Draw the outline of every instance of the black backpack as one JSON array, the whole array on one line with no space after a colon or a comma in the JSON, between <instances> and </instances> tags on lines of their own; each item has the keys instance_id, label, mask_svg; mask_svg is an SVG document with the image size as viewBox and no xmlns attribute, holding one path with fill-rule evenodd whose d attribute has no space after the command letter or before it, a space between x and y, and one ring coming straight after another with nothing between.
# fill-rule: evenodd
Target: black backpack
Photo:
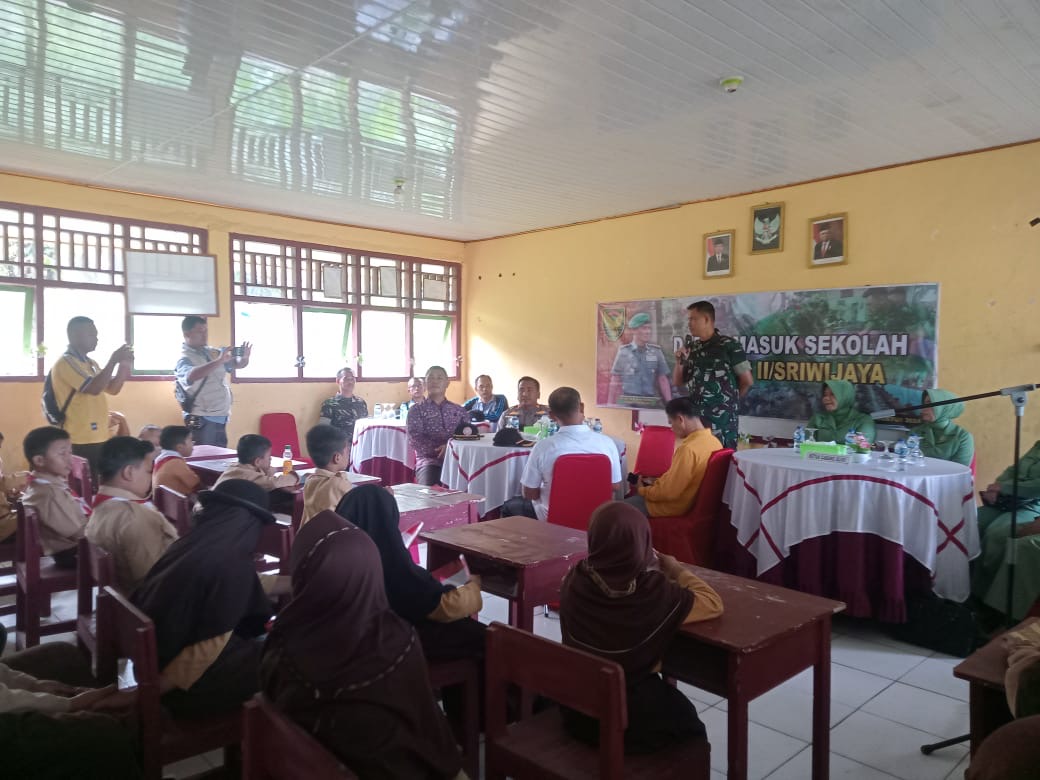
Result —
<instances>
[{"instance_id":1,"label":"black backpack","mask_svg":"<svg viewBox=\"0 0 1040 780\"><path fill-rule=\"evenodd\" d=\"M63 404L59 405L55 393L52 380L51 372L47 372L41 397L41 403L43 414L50 424L63 427L66 420L67 410L77 391L74 387Z\"/></svg>"}]
</instances>

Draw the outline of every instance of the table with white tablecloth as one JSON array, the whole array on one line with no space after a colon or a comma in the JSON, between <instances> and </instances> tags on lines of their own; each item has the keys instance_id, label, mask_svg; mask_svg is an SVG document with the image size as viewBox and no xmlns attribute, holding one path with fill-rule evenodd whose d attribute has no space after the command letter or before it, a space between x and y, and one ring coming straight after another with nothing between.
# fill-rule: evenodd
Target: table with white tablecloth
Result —
<instances>
[{"instance_id":1,"label":"table with white tablecloth","mask_svg":"<svg viewBox=\"0 0 1040 780\"><path fill-rule=\"evenodd\" d=\"M496 510L508 499L521 494L521 478L524 467L531 451L530 447L507 447L493 446L493 435L485 434L478 440L449 439L440 481L450 488L485 496L484 513ZM626 445L622 440L611 437L618 449L622 475L627 475L627 456Z\"/></svg>"},{"instance_id":2,"label":"table with white tablecloth","mask_svg":"<svg viewBox=\"0 0 1040 780\"><path fill-rule=\"evenodd\" d=\"M842 576L841 568L862 565L862 561L842 561L843 553L861 557L864 538L873 535L915 560L931 574L931 587L938 595L961 602L970 594L969 562L980 550L972 474L967 467L947 461L927 458L922 466L907 465L904 471L893 471L875 455L866 463L839 463L802 458L791 449L758 449L735 452L723 499L728 506L737 543L755 559L755 575L761 576L787 563L794 549L801 547L805 559L806 543L834 535L845 535L845 551L827 551L832 560L801 560L802 569L834 570L836 580ZM886 594L888 599L898 598L894 612L900 612L902 592ZM876 579L877 572L865 571L864 581ZM784 584L792 584L789 571Z\"/></svg>"},{"instance_id":3,"label":"table with white tablecloth","mask_svg":"<svg viewBox=\"0 0 1040 780\"><path fill-rule=\"evenodd\" d=\"M415 453L408 441L405 420L393 418L363 418L355 421L348 471L380 477L384 485L408 483L414 481Z\"/></svg>"}]
</instances>

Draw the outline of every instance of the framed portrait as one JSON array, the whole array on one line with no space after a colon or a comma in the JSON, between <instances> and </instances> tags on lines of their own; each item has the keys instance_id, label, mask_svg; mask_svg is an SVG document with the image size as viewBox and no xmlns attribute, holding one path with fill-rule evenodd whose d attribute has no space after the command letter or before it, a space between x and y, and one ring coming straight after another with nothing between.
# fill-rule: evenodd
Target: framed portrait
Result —
<instances>
[{"instance_id":1,"label":"framed portrait","mask_svg":"<svg viewBox=\"0 0 1040 780\"><path fill-rule=\"evenodd\" d=\"M783 251L783 229L784 203L771 203L752 208L751 221L751 254L756 254Z\"/></svg>"},{"instance_id":2,"label":"framed portrait","mask_svg":"<svg viewBox=\"0 0 1040 780\"><path fill-rule=\"evenodd\" d=\"M704 235L702 249L702 256L704 263L704 278L727 276L731 275L733 271L733 260L734 230L711 232Z\"/></svg>"},{"instance_id":3,"label":"framed portrait","mask_svg":"<svg viewBox=\"0 0 1040 780\"><path fill-rule=\"evenodd\" d=\"M809 266L814 267L847 263L848 255L848 226L846 213L827 215L809 220L810 238Z\"/></svg>"}]
</instances>

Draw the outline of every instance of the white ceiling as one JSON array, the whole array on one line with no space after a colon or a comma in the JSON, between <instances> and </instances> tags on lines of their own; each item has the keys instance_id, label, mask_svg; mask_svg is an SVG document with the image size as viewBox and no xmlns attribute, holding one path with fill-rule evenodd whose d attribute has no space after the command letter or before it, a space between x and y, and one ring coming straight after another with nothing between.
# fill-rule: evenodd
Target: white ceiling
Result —
<instances>
[{"instance_id":1,"label":"white ceiling","mask_svg":"<svg viewBox=\"0 0 1040 780\"><path fill-rule=\"evenodd\" d=\"M8 169L119 188L394 230L470 240L608 216L1040 137L1040 5L1034 0L227 0L1 0L0 13L0 165ZM724 94L717 82L730 74L746 78L738 93ZM392 197L396 177L405 178L401 203Z\"/></svg>"}]
</instances>

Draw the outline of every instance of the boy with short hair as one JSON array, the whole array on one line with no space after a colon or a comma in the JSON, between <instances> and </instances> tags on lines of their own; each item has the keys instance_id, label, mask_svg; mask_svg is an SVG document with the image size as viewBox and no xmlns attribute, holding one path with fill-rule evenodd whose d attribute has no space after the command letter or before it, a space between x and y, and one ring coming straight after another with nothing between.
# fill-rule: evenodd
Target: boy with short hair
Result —
<instances>
[{"instance_id":1,"label":"boy with short hair","mask_svg":"<svg viewBox=\"0 0 1040 780\"><path fill-rule=\"evenodd\" d=\"M152 476L152 486L153 494L161 484L186 496L196 493L202 486L199 476L190 468L185 459L192 454L194 443L193 433L184 425L171 425L162 429L160 436L160 450L154 461Z\"/></svg>"},{"instance_id":2,"label":"boy with short hair","mask_svg":"<svg viewBox=\"0 0 1040 780\"><path fill-rule=\"evenodd\" d=\"M353 487L345 473L349 459L350 440L345 432L329 425L317 425L306 433L306 446L311 459L316 467L314 473L309 476L304 486L304 508L301 525L323 510L335 510L343 496Z\"/></svg>"},{"instance_id":3,"label":"boy with short hair","mask_svg":"<svg viewBox=\"0 0 1040 780\"><path fill-rule=\"evenodd\" d=\"M67 480L72 468L72 445L69 433L54 426L46 426L29 431L23 442L24 455L31 468L27 489L22 498L23 504L36 510L39 517L40 540L44 553L52 556L58 568L75 569L78 540L83 536L91 508L70 489Z\"/></svg>"},{"instance_id":4,"label":"boy with short hair","mask_svg":"<svg viewBox=\"0 0 1040 780\"><path fill-rule=\"evenodd\" d=\"M107 440L101 449L99 464L101 485L94 501L94 510L85 530L87 539L113 556L116 586L126 594L132 592L164 552L179 537L176 529L152 504L147 497L151 489L152 471L155 452L150 442L127 436Z\"/></svg>"},{"instance_id":5,"label":"boy with short hair","mask_svg":"<svg viewBox=\"0 0 1040 780\"><path fill-rule=\"evenodd\" d=\"M265 437L257 434L245 434L239 440L237 445L238 463L227 468L215 484L219 484L232 479L242 479L256 483L268 491L285 487L294 487L299 481L299 476L294 472L287 474L274 474L271 465L272 442Z\"/></svg>"}]
</instances>

